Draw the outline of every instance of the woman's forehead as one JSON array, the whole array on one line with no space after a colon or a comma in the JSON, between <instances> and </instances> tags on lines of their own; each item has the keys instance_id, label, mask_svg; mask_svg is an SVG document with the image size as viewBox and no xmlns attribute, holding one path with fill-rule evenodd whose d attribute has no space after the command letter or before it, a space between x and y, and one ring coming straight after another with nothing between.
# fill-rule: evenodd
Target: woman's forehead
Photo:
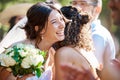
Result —
<instances>
[{"instance_id":1,"label":"woman's forehead","mask_svg":"<svg viewBox=\"0 0 120 80\"><path fill-rule=\"evenodd\" d=\"M60 16L62 15L56 10L52 10L49 16L49 18L50 20L55 19Z\"/></svg>"}]
</instances>

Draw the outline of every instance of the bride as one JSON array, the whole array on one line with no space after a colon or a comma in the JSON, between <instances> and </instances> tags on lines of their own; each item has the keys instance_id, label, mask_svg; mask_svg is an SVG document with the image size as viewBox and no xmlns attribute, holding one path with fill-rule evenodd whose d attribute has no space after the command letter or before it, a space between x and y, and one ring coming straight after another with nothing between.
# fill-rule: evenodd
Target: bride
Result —
<instances>
[{"instance_id":1,"label":"bride","mask_svg":"<svg viewBox=\"0 0 120 80\"><path fill-rule=\"evenodd\" d=\"M65 36L64 35L65 22L63 17L61 13L58 9L53 6L52 5L40 2L36 4L31 7L27 12L27 17L28 21L27 22L23 28L25 30L26 34L27 35L21 36L19 37L24 37L20 39L22 40L16 43L16 44L18 43L31 44L35 46L35 47L41 49L39 50L43 50L47 52L47 57L45 65L44 64L45 70L46 72L42 74L45 76L41 77L40 76L40 80L54 80L55 74L54 67L55 69L54 64L54 59L55 51L52 47L52 45L56 42L61 41L63 40ZM6 70L6 68L2 67L0 67L0 80L27 80L25 79L30 80L32 79L33 80L32 78L37 79L37 77L34 77L28 78L28 76L32 76L33 75L28 75L21 77L14 77L12 73ZM3 47L9 48L8 47L9 43L8 41L8 45ZM44 78L48 78L49 79L44 79ZM3 45L2 42L1 45ZM15 28L18 26L14 27ZM20 35L16 36L17 37ZM19 38L18 40L20 40ZM14 31L13 32L14 34Z\"/></svg>"}]
</instances>

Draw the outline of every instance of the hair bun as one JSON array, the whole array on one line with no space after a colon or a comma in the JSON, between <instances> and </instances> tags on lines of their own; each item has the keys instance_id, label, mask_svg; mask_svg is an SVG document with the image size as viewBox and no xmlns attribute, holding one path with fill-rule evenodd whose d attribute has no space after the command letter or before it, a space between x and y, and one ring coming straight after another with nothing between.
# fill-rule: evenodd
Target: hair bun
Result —
<instances>
[{"instance_id":1,"label":"hair bun","mask_svg":"<svg viewBox=\"0 0 120 80\"><path fill-rule=\"evenodd\" d=\"M72 19L72 16L76 14L77 13L77 9L72 7L73 6L64 6L60 9L64 16L68 19Z\"/></svg>"},{"instance_id":2,"label":"hair bun","mask_svg":"<svg viewBox=\"0 0 120 80\"><path fill-rule=\"evenodd\" d=\"M80 16L83 18L80 19L80 23L83 24L87 24L89 21L90 20L88 15L87 14L85 15L85 14Z\"/></svg>"},{"instance_id":3,"label":"hair bun","mask_svg":"<svg viewBox=\"0 0 120 80\"><path fill-rule=\"evenodd\" d=\"M79 12L78 11L75 7L69 6L63 6L61 9L61 11L66 18L74 21L76 20L80 22L80 24L83 24L81 25L88 23L89 21L89 16L87 14L83 14Z\"/></svg>"}]
</instances>

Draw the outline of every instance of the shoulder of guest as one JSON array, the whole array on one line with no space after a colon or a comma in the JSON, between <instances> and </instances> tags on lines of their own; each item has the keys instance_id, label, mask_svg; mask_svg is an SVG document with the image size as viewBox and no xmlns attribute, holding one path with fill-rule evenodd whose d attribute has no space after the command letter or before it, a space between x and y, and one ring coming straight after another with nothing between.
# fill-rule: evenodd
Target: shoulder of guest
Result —
<instances>
[{"instance_id":1,"label":"shoulder of guest","mask_svg":"<svg viewBox=\"0 0 120 80\"><path fill-rule=\"evenodd\" d=\"M60 54L63 53L68 53L72 51L73 50L72 47L71 47L66 46L62 47L55 52Z\"/></svg>"}]
</instances>

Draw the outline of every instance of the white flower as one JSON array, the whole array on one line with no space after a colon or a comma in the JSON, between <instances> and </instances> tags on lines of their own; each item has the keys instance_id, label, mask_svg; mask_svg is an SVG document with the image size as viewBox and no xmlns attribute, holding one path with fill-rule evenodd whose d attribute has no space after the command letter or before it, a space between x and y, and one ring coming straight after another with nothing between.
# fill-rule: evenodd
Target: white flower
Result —
<instances>
[{"instance_id":1,"label":"white flower","mask_svg":"<svg viewBox=\"0 0 120 80\"><path fill-rule=\"evenodd\" d=\"M24 68L30 68L30 62L31 64L29 56L28 56L22 60L21 66Z\"/></svg>"},{"instance_id":2,"label":"white flower","mask_svg":"<svg viewBox=\"0 0 120 80\"><path fill-rule=\"evenodd\" d=\"M7 66L5 67L13 66L17 63L16 62L11 56L5 54L1 54L0 57L0 61L2 66Z\"/></svg>"},{"instance_id":3,"label":"white flower","mask_svg":"<svg viewBox=\"0 0 120 80\"><path fill-rule=\"evenodd\" d=\"M36 72L40 75L38 71L36 69L38 64L40 63L42 64L38 67L40 67L39 69L41 70L41 68L43 65L44 60L44 56L42 56L42 54L40 50L35 48L35 46L26 44L18 43L20 44L17 44L10 48L6 49L5 53L0 54L0 64L1 62L0 66L4 66L8 68L8 70L13 72L13 73L17 71L15 70L17 70L19 71L15 74L12 75L22 75L27 74L26 71L30 70L28 69L33 70L33 72ZM34 68L30 66L34 66L35 69L31 69ZM17 65L17 69L16 69L12 69L15 68ZM23 73L18 73L21 71ZM9 67L12 66L13 68ZM23 68L25 69L22 69Z\"/></svg>"},{"instance_id":4,"label":"white flower","mask_svg":"<svg viewBox=\"0 0 120 80\"><path fill-rule=\"evenodd\" d=\"M33 56L30 56L31 64L32 65L37 66L39 62L43 63L44 59L42 55L34 55L33 53Z\"/></svg>"},{"instance_id":5,"label":"white flower","mask_svg":"<svg viewBox=\"0 0 120 80\"><path fill-rule=\"evenodd\" d=\"M35 56L38 52L38 50L34 48L32 49L31 49L29 54L32 55L30 54L35 54Z\"/></svg>"},{"instance_id":6,"label":"white flower","mask_svg":"<svg viewBox=\"0 0 120 80\"><path fill-rule=\"evenodd\" d=\"M21 43L20 43L15 46L18 48L24 48L25 45Z\"/></svg>"},{"instance_id":7,"label":"white flower","mask_svg":"<svg viewBox=\"0 0 120 80\"><path fill-rule=\"evenodd\" d=\"M14 52L12 52L8 55L10 56L14 56Z\"/></svg>"},{"instance_id":8,"label":"white flower","mask_svg":"<svg viewBox=\"0 0 120 80\"><path fill-rule=\"evenodd\" d=\"M23 57L27 56L28 52L23 50L18 50L19 53L21 57Z\"/></svg>"},{"instance_id":9,"label":"white flower","mask_svg":"<svg viewBox=\"0 0 120 80\"><path fill-rule=\"evenodd\" d=\"M30 56L30 54L25 58L23 60L21 66L24 68L30 68L31 65L37 66L39 62L43 63L44 59L42 55L35 54L31 54Z\"/></svg>"},{"instance_id":10,"label":"white flower","mask_svg":"<svg viewBox=\"0 0 120 80\"><path fill-rule=\"evenodd\" d=\"M36 48L32 45L28 44L23 48L26 50L30 50Z\"/></svg>"}]
</instances>

